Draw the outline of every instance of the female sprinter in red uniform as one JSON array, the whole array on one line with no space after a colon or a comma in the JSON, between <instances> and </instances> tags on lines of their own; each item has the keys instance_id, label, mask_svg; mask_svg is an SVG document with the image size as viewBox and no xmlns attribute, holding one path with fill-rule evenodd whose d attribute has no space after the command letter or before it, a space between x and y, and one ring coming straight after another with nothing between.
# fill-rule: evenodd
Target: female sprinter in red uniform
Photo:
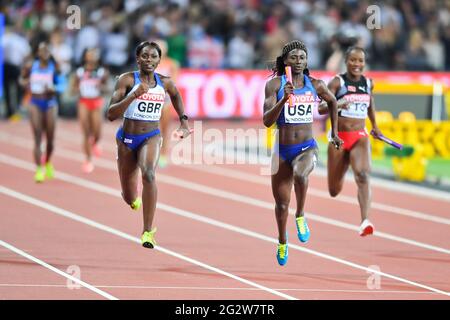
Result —
<instances>
[{"instance_id":1,"label":"female sprinter in red uniform","mask_svg":"<svg viewBox=\"0 0 450 320\"><path fill-rule=\"evenodd\" d=\"M371 122L375 138L381 134L376 122L374 101L372 93L373 89L373 82L362 75L365 64L365 52L363 48L352 46L345 52L346 73L334 77L328 86L331 92L335 94L339 105L338 135L344 141L343 148L337 150L330 144L328 148L328 186L330 195L335 198L341 191L343 186L345 173L351 165L358 189L358 198L361 215L360 236L372 235L375 226L369 221L369 212L371 196L369 181L370 164L370 144L368 134L365 128L365 122L367 115ZM323 102L319 108L319 113L323 114L327 112L327 107Z\"/></svg>"},{"instance_id":2,"label":"female sprinter in red uniform","mask_svg":"<svg viewBox=\"0 0 450 320\"><path fill-rule=\"evenodd\" d=\"M57 102L55 92L56 76L59 70L57 64L51 55L47 42L44 41L39 43L37 50L37 55L35 60L25 64L21 71L19 80L19 84L25 88L28 88L31 92L31 98L29 112L34 139L34 146L33 153L36 166L36 170L34 178L35 182L39 183L43 182L46 178L50 179L54 177L54 168L51 162L51 158L54 148L54 136L57 117ZM46 140L46 151L44 156L42 156L41 146L42 136L45 132ZM42 166L45 165L45 172Z\"/></svg>"},{"instance_id":3,"label":"female sprinter in red uniform","mask_svg":"<svg viewBox=\"0 0 450 320\"><path fill-rule=\"evenodd\" d=\"M143 247L152 248L156 245L154 234L157 229L152 227L157 198L157 189L155 181L155 172L158 161L162 139L160 134L159 123L166 93L170 96L173 105L179 116L181 124L178 130L180 137L185 138L190 134L187 117L184 113L184 108L181 96L173 81L167 77L159 75L155 71L161 59L161 48L154 42L145 41L139 44L136 49L136 59L139 71L123 73L117 81L109 106L107 116L110 121L123 117L123 124L117 132L116 137L118 149L118 168L121 184L123 200L133 209L138 210L143 203L143 231L141 239ZM139 168L141 170L143 187L141 199L138 195L138 172Z\"/></svg>"},{"instance_id":4,"label":"female sprinter in red uniform","mask_svg":"<svg viewBox=\"0 0 450 320\"><path fill-rule=\"evenodd\" d=\"M101 126L103 119L102 108L104 104L104 100L102 96L105 92L109 74L106 69L99 65L99 54L98 49L94 48L84 50L82 61L82 66L77 69L73 85L74 89L79 93L78 116L83 133L83 147L87 160L83 163L82 170L87 173L92 172L94 168L92 161L92 153L97 156L100 156L101 151L98 144L101 132Z\"/></svg>"},{"instance_id":5,"label":"female sprinter in red uniform","mask_svg":"<svg viewBox=\"0 0 450 320\"><path fill-rule=\"evenodd\" d=\"M277 57L274 72L277 76L267 82L265 89L265 96L263 121L265 126L269 127L276 122L280 133L276 142L277 151L272 160L274 164L279 163L278 170L272 173L272 190L275 200L275 212L278 229L279 241L277 248L277 260L280 265L285 265L288 258L287 236L286 227L291 192L293 183L297 202L296 219L296 225L299 239L302 243L308 241L310 233L304 214L304 206L308 184L308 177L314 168L317 158L317 144L313 137L312 127L313 117L313 108L318 106L319 97L327 102L329 107L332 121L332 141L336 149L343 143L337 135L337 105L336 100L323 81L310 77L307 67L307 49L302 41L293 41L288 43L283 47L281 56ZM292 69L292 83L286 80L285 69L289 65ZM289 105L288 100L292 94L293 106Z\"/></svg>"}]
</instances>

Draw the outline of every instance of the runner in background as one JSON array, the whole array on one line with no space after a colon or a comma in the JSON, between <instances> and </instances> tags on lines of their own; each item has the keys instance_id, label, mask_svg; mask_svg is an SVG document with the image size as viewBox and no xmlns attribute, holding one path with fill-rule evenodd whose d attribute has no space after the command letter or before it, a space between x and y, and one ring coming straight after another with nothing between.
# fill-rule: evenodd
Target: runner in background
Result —
<instances>
[{"instance_id":1,"label":"runner in background","mask_svg":"<svg viewBox=\"0 0 450 320\"><path fill-rule=\"evenodd\" d=\"M45 40L38 44L37 51L34 60L31 60L23 66L19 80L19 84L25 89L31 91L31 98L29 110L31 124L34 140L34 146L33 153L36 166L36 170L34 178L35 182L39 183L43 182L46 178L50 179L54 177L54 168L51 162L51 158L54 148L54 136L56 124L58 104L56 98L56 81L59 70L58 65L50 54L49 45ZM45 133L46 139L46 151L43 155L41 149L42 135ZM43 166L45 166L45 173Z\"/></svg>"},{"instance_id":2,"label":"runner in background","mask_svg":"<svg viewBox=\"0 0 450 320\"><path fill-rule=\"evenodd\" d=\"M373 81L363 75L366 59L366 52L362 47L350 46L345 53L346 72L335 76L327 86L338 101L338 136L344 141L343 148L337 149L330 143L328 147L328 188L331 196L335 197L342 191L345 175L350 165L351 166L358 189L357 195L360 208L361 220L359 231L360 236L371 235L374 231L374 227L369 218L369 212L371 200L370 178L371 162L371 155L369 135L366 129L366 118L368 117L372 125L372 135L376 137L382 134L376 123L375 108L373 93ZM324 114L329 111L325 101L319 105L319 113Z\"/></svg>"},{"instance_id":3,"label":"runner in background","mask_svg":"<svg viewBox=\"0 0 450 320\"><path fill-rule=\"evenodd\" d=\"M103 118L103 112L104 100L102 96L107 91L107 84L109 73L100 63L100 54L98 48L85 49L82 58L82 66L77 69L71 89L79 94L78 115L79 120L83 133L83 147L86 159L82 166L82 170L87 173L93 172L94 167L92 160L92 154L98 157L101 153L99 142L101 135L101 129Z\"/></svg>"}]
</instances>

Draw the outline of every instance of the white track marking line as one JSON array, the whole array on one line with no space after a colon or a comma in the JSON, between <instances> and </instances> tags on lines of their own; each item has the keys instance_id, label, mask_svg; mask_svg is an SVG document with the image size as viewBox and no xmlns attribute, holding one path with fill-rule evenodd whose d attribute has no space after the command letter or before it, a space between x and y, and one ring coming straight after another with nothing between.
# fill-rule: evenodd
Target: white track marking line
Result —
<instances>
[{"instance_id":1,"label":"white track marking line","mask_svg":"<svg viewBox=\"0 0 450 320\"><path fill-rule=\"evenodd\" d=\"M168 176L159 175L157 180L179 187L184 187L188 189L234 201L270 210L274 210L274 204L269 202L264 201L222 190L176 178ZM431 245L405 238L378 231L375 231L374 236L399 242L450 255L450 250L436 246ZM359 227L337 220L310 213L306 213L309 219L317 221L350 230L358 231ZM290 207L289 212L291 215L295 215L295 210Z\"/></svg>"},{"instance_id":2,"label":"white track marking line","mask_svg":"<svg viewBox=\"0 0 450 320\"><path fill-rule=\"evenodd\" d=\"M412 194L418 196L431 198L442 201L450 202L450 192L439 190L430 189L426 187L412 185L410 184L398 181L387 181L383 179L375 177L371 177L371 181L374 186L403 193L404 194ZM255 157L257 154L248 154L242 151L233 149L227 148L227 152L234 152L233 157L237 156L244 159L251 156ZM323 177L327 177L327 169L321 167L317 167L312 173L313 176ZM345 181L352 182L354 183L353 173L350 171L344 177ZM222 143L218 145L222 148Z\"/></svg>"},{"instance_id":3,"label":"white track marking line","mask_svg":"<svg viewBox=\"0 0 450 320\"><path fill-rule=\"evenodd\" d=\"M272 243L277 244L278 240L259 233L226 223L191 212L160 203L157 203L157 208L174 214L215 226L261 240ZM450 296L447 292L399 277L376 270L362 266L352 262L293 244L289 244L289 247L295 250L301 251L329 260L358 269L363 270L368 273L372 273L422 288L438 293ZM61 180L100 192L115 196L121 198L119 190L63 173L64 172L58 172L57 178ZM69 216L78 221L88 221L97 224L98 223L89 219L79 216L75 218ZM134 241L140 241L137 238L124 234L128 238ZM28 163L24 162L31 172L33 165ZM36 200L45 205L50 206L46 203ZM110 229L112 228L99 224L103 227ZM2 161L2 156L0 153L0 161ZM0 193L2 189L0 186ZM55 213L60 214L59 211Z\"/></svg>"},{"instance_id":4,"label":"white track marking line","mask_svg":"<svg viewBox=\"0 0 450 320\"><path fill-rule=\"evenodd\" d=\"M270 210L273 210L273 203L271 203L245 196L202 185L159 173L158 176L158 181L199 192L218 197L259 207ZM375 231L373 236L407 244L446 254L450 254L450 250L410 239L379 231ZM306 212L309 219L349 230L358 231L359 227L354 225L330 218L325 217L315 214ZM83 155L77 152L60 148L58 156L74 161L84 161ZM97 166L115 171L116 171L116 163L112 161L104 159L99 159L96 163ZM10 165L15 165L21 161L20 159L8 156L4 154L0 154L3 163ZM290 207L289 211L291 215L295 214L295 210Z\"/></svg>"},{"instance_id":5,"label":"white track marking line","mask_svg":"<svg viewBox=\"0 0 450 320\"><path fill-rule=\"evenodd\" d=\"M158 173L158 181L210 195L221 198L262 208L269 210L273 210L273 203L268 202L237 194L222 190L187 181ZM375 231L373 236L398 242L450 255L450 250L440 247L401 237L391 234L379 231ZM345 229L355 231L359 231L359 226L354 225L330 218L325 217L315 214L306 212L309 219L313 220ZM18 158L13 157L0 153L0 162L9 165L26 169L30 171L34 171L34 164L26 162ZM56 174L68 182L77 181L82 181L81 183L85 185L90 185L96 188L104 190L105 186L97 184L93 182L57 171ZM108 169L114 170L115 164L111 161L103 159L98 165ZM75 152L63 153L67 159L73 160L80 156ZM119 190L111 189L115 191L115 196L121 197ZM294 216L295 210L290 207L289 213Z\"/></svg>"},{"instance_id":6,"label":"white track marking line","mask_svg":"<svg viewBox=\"0 0 450 320\"><path fill-rule=\"evenodd\" d=\"M266 178L234 169L220 167L220 166L201 166L196 165L190 166L186 165L182 165L184 168L226 177L248 182L250 182L262 185L270 186L270 181ZM450 219L432 215L416 211L392 206L372 201L371 206L375 209L381 210L383 212L387 212L406 216L424 220L427 221L450 225ZM329 193L316 188L308 187L308 195L311 195L327 199L331 199ZM359 204L356 198L344 195L340 195L332 200L334 200L355 205L359 207ZM448 196L450 199L450 194Z\"/></svg>"},{"instance_id":7,"label":"white track marking line","mask_svg":"<svg viewBox=\"0 0 450 320\"><path fill-rule=\"evenodd\" d=\"M158 173L157 177L158 181L213 196L266 209L272 211L274 207L273 203L264 201L238 194L211 187L177 178L171 176ZM382 238L422 248L450 255L450 250L441 247L428 244L410 239L379 231L375 231L373 236ZM313 220L345 229L355 231L359 231L359 226L354 225L338 220L307 212L306 213L309 219ZM79 153L67 150L59 151L59 156L72 160L83 161L83 156ZM112 161L104 159L100 159L96 164L97 166L116 171L116 163ZM0 153L0 160L6 164L13 165L19 163L20 159L8 156ZM290 208L288 213L295 215L295 209Z\"/></svg>"},{"instance_id":8,"label":"white track marking line","mask_svg":"<svg viewBox=\"0 0 450 320\"><path fill-rule=\"evenodd\" d=\"M450 192L439 190L432 189L425 187L412 185L398 181L391 180L387 180L375 177L371 177L371 184L377 187L386 189L394 191L405 194L411 194L417 196L426 197L432 199L446 202L450 202ZM327 176L327 171L323 168L317 168L317 170L314 174L318 176L325 177ZM350 173L345 176L345 181L354 183L353 175Z\"/></svg>"},{"instance_id":9,"label":"white track marking line","mask_svg":"<svg viewBox=\"0 0 450 320\"><path fill-rule=\"evenodd\" d=\"M405 194L412 194L418 196L430 198L436 200L447 202L450 202L450 192L439 190L435 190L425 187L413 185L399 181L387 181L383 179L375 177L371 177L371 181L372 185L377 187L395 191ZM71 131L67 129L58 128L58 134L57 136L69 141L80 143L80 139L76 139ZM326 177L327 175L326 169L318 167L316 167L312 174L313 176ZM354 182L351 172L345 176L345 181ZM113 128L113 131L109 130L112 126L104 126L107 132L114 135L117 128ZM102 142L102 145L115 148L115 145L106 142ZM245 156L246 154L241 151L235 151L235 155L240 156ZM391 211L389 208L385 207L377 209ZM188 169L193 168L189 166ZM335 199L338 201L341 199ZM239 171L244 173L244 171Z\"/></svg>"},{"instance_id":10,"label":"white track marking line","mask_svg":"<svg viewBox=\"0 0 450 320\"><path fill-rule=\"evenodd\" d=\"M141 244L140 239L116 229L87 218L72 212L50 204L40 200L24 194L1 185L0 186L0 193L1 193L44 209L59 215L82 223L95 228L112 234L125 239ZM238 281L253 287L255 287L274 295L290 300L299 300L296 298L285 294L240 277L192 258L182 255L176 252L160 246L156 246L155 249L173 257L183 260L208 270Z\"/></svg>"},{"instance_id":11,"label":"white track marking line","mask_svg":"<svg viewBox=\"0 0 450 320\"><path fill-rule=\"evenodd\" d=\"M79 279L58 269L47 263L29 254L10 244L4 241L0 240L0 245L12 251L17 254L22 256L60 275L87 288L88 289L110 300L117 300L119 299ZM2 188L0 185L0 190Z\"/></svg>"},{"instance_id":12,"label":"white track marking line","mask_svg":"<svg viewBox=\"0 0 450 320\"><path fill-rule=\"evenodd\" d=\"M234 169L226 168L216 165L205 166L191 165L182 165L185 169L198 171L226 177L262 185L270 186L270 182L266 177L262 177L257 175ZM371 205L373 209L377 209L384 213L391 213L419 219L432 222L450 225L450 219L408 209L400 208L372 201ZM62 157L84 162L84 155L78 152L66 149L58 148L58 155ZM12 136L7 139L7 134L0 134L0 139L21 147L25 145L31 148L30 141L16 136ZM326 199L331 200L328 192L316 188L308 187L308 195L310 195ZM359 203L355 197L340 195L332 200L354 205L359 207ZM116 163L112 164L111 161L104 159L95 159L95 165L99 167L116 170ZM443 200L450 199L450 192L438 199ZM313 172L319 169L317 167ZM158 177L162 174L159 172Z\"/></svg>"},{"instance_id":13,"label":"white track marking line","mask_svg":"<svg viewBox=\"0 0 450 320\"><path fill-rule=\"evenodd\" d=\"M262 289L246 287L209 287L165 286L146 286L124 285L96 285L94 287L106 289L129 289L144 290L148 289L155 290L155 289L162 290L197 290L204 291L202 290L221 291L260 291ZM436 295L436 293L427 291L409 291L387 290L356 290L336 289L302 288L277 288L273 290L282 291L314 292L328 292L351 293L365 293L384 294L388 293L409 294L419 294ZM9 283L7 284L0 284L0 287L21 287L25 288L30 287L47 287L64 288L64 285L56 284L19 284Z\"/></svg>"},{"instance_id":14,"label":"white track marking line","mask_svg":"<svg viewBox=\"0 0 450 320\"><path fill-rule=\"evenodd\" d=\"M450 202L450 192L441 190L432 189L418 185L414 185L400 181L388 180L371 176L371 184L377 187L405 194L410 194L418 196L425 197L441 201ZM253 156L255 156L241 151L228 148L226 152L234 152L231 159L236 159L236 156L242 158ZM313 176L322 177L327 177L327 170L321 167L317 167L312 173ZM73 134L63 129L62 138L72 141L77 141L73 138ZM344 179L348 182L354 183L353 173L350 170L349 173L345 175ZM107 143L103 142L105 146L116 148L114 144ZM113 131L107 130L111 135L115 135L116 127ZM110 128L110 126L105 126L105 128ZM230 145L234 145L235 141L234 142ZM225 146L228 144L225 141Z\"/></svg>"}]
</instances>

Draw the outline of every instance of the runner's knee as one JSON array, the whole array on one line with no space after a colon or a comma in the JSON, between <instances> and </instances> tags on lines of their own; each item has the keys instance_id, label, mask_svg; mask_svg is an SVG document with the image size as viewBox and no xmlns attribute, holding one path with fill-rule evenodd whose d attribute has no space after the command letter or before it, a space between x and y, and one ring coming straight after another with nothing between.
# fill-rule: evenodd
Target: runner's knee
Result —
<instances>
[{"instance_id":1,"label":"runner's knee","mask_svg":"<svg viewBox=\"0 0 450 320\"><path fill-rule=\"evenodd\" d=\"M363 170L355 172L355 179L357 184L366 184L368 183L369 175L367 171Z\"/></svg>"},{"instance_id":2,"label":"runner's knee","mask_svg":"<svg viewBox=\"0 0 450 320\"><path fill-rule=\"evenodd\" d=\"M276 210L279 211L287 211L289 207L289 202L276 202Z\"/></svg>"},{"instance_id":3,"label":"runner's knee","mask_svg":"<svg viewBox=\"0 0 450 320\"><path fill-rule=\"evenodd\" d=\"M143 169L142 176L143 182L150 183L154 183L155 179L155 172L153 168L149 168L144 170Z\"/></svg>"},{"instance_id":4,"label":"runner's knee","mask_svg":"<svg viewBox=\"0 0 450 320\"><path fill-rule=\"evenodd\" d=\"M293 175L295 184L300 185L306 185L308 181L308 176L305 172L301 171L302 172L294 171Z\"/></svg>"}]
</instances>

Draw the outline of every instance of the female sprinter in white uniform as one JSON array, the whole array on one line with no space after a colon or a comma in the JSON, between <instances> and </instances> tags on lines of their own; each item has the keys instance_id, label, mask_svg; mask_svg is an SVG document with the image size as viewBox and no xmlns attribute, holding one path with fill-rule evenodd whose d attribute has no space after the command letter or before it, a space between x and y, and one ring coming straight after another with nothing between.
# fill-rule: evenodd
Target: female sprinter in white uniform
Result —
<instances>
[{"instance_id":1,"label":"female sprinter in white uniform","mask_svg":"<svg viewBox=\"0 0 450 320\"><path fill-rule=\"evenodd\" d=\"M159 122L166 92L170 95L172 103L179 116L181 124L178 130L181 138L186 138L190 133L187 117L184 113L184 108L182 100L177 88L170 78L159 75L155 71L161 59L161 50L156 43L146 41L139 44L136 49L136 58L139 71L129 72L122 74L117 81L109 106L107 117L112 121L124 116L123 125L119 129L116 135L118 150L118 168L121 184L123 200L133 209L138 210L143 203L143 231L141 239L143 247L152 248L156 245L154 237L156 229L152 227L157 198L157 189L155 181L155 171L158 161L162 139L160 133ZM138 195L138 169L141 169L143 187L141 199Z\"/></svg>"}]
</instances>

